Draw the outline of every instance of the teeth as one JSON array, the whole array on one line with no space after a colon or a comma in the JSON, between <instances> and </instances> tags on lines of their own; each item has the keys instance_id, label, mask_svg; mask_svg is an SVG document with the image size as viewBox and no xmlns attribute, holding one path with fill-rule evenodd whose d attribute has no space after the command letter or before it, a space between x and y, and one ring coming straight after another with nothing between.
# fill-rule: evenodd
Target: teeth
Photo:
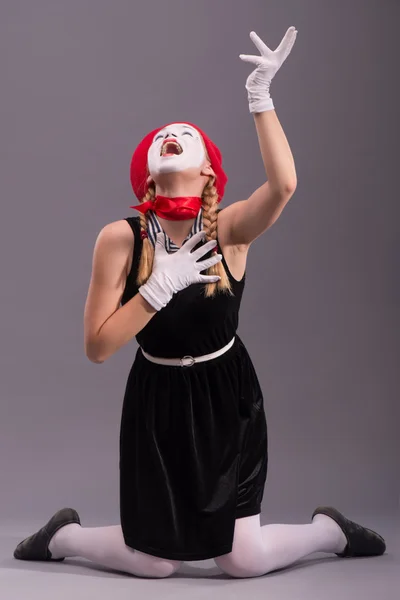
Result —
<instances>
[{"instance_id":1,"label":"teeth","mask_svg":"<svg viewBox=\"0 0 400 600\"><path fill-rule=\"evenodd\" d=\"M178 154L180 154L182 153L182 149L178 143L177 142L169 141L163 144L161 151L161 155L165 155L167 151L167 148L169 144L173 144L178 150Z\"/></svg>"}]
</instances>

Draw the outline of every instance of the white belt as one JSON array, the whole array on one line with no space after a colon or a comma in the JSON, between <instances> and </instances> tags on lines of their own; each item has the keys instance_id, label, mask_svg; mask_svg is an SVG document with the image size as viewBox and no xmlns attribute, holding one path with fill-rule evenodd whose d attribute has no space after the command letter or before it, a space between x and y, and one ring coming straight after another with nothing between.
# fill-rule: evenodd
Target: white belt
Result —
<instances>
[{"instance_id":1,"label":"white belt","mask_svg":"<svg viewBox=\"0 0 400 600\"><path fill-rule=\"evenodd\" d=\"M233 346L235 340L235 336L226 346L219 350L209 354L203 355L198 357L194 357L187 355L182 358L160 358L151 356L147 353L141 348L143 355L150 361L161 365L172 366L191 366L195 363L207 361L218 357L223 354L227 351Z\"/></svg>"}]
</instances>

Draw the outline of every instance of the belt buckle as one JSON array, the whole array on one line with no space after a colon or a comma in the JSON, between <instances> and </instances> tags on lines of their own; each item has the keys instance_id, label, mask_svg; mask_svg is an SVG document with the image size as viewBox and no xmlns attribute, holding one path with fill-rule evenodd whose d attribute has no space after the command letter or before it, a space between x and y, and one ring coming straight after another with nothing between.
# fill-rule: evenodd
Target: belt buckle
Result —
<instances>
[{"instance_id":1,"label":"belt buckle","mask_svg":"<svg viewBox=\"0 0 400 600\"><path fill-rule=\"evenodd\" d=\"M195 362L195 360L193 356L187 355L180 359L180 365L181 367L188 366L193 366L193 365ZM188 359L191 361L190 364L184 364L183 360Z\"/></svg>"}]
</instances>

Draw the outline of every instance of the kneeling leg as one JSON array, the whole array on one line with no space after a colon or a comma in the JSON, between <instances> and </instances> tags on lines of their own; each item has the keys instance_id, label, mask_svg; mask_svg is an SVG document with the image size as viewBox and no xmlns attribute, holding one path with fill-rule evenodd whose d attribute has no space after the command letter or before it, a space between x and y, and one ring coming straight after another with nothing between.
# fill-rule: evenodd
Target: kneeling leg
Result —
<instances>
[{"instance_id":1,"label":"kneeling leg","mask_svg":"<svg viewBox=\"0 0 400 600\"><path fill-rule=\"evenodd\" d=\"M334 521L324 515L317 515L310 524L276 524L260 526L260 515L236 519L233 544L231 553L213 559L222 571L234 577L255 577L290 565L302 558L314 552L341 552L346 545L347 541L342 531Z\"/></svg>"},{"instance_id":2,"label":"kneeling leg","mask_svg":"<svg viewBox=\"0 0 400 600\"><path fill-rule=\"evenodd\" d=\"M161 558L140 552L126 545L123 536L121 525L100 527L83 527L78 524L74 523L66 525L57 531L50 540L49 547L53 558L79 556L107 567L141 577L158 578L164 578L170 576L180 568L182 561Z\"/></svg>"}]
</instances>

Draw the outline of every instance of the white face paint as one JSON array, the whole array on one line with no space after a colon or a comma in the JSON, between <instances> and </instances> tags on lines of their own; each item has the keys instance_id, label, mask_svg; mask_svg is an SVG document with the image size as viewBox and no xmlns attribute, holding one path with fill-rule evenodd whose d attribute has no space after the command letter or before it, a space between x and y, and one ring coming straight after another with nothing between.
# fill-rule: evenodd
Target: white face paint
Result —
<instances>
[{"instance_id":1,"label":"white face paint","mask_svg":"<svg viewBox=\"0 0 400 600\"><path fill-rule=\"evenodd\" d=\"M181 123L175 123L169 125L157 133L154 138L148 153L148 164L150 175L153 177L163 173L169 173L182 171L189 168L200 168L206 157L205 151L202 139L198 131L191 126Z\"/></svg>"}]
</instances>

